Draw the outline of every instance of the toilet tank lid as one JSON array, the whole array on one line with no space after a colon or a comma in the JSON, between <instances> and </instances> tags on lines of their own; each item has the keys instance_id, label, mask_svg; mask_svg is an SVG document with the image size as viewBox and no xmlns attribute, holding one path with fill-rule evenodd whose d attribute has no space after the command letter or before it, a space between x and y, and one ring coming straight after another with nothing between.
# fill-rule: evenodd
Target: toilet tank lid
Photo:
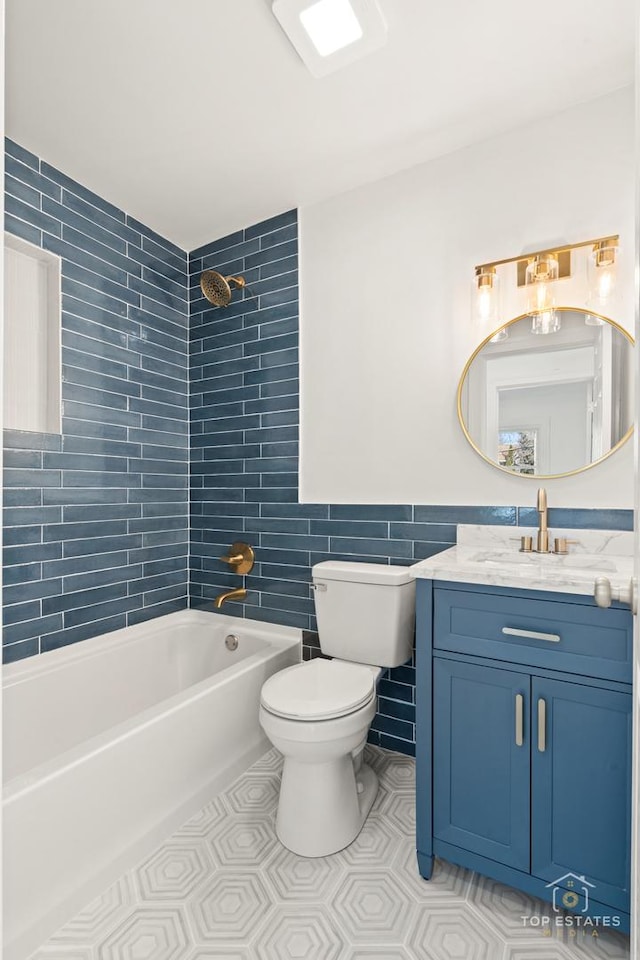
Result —
<instances>
[{"instance_id":1,"label":"toilet tank lid","mask_svg":"<svg viewBox=\"0 0 640 960\"><path fill-rule=\"evenodd\" d=\"M341 561L324 561L312 566L312 572L313 580L330 580L396 586L411 583L413 579L410 575L408 567L373 563Z\"/></svg>"}]
</instances>

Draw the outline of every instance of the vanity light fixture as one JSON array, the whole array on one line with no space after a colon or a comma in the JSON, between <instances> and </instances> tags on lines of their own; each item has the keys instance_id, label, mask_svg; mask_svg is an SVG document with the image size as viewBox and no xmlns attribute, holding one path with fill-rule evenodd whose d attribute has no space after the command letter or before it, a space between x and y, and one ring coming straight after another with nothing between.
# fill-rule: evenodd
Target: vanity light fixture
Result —
<instances>
[{"instance_id":1,"label":"vanity light fixture","mask_svg":"<svg viewBox=\"0 0 640 960\"><path fill-rule=\"evenodd\" d=\"M532 333L543 335L554 333L561 329L560 313L556 306L557 282L572 275L572 256L581 250L588 261L587 270L589 289L585 302L597 312L602 312L612 299L615 288L619 238L616 234L559 247L547 249L476 266L474 281L476 322L486 329L491 329L498 313L499 268L509 264L516 264L516 286L526 288L527 309L531 317ZM489 342L497 342L502 338L501 331ZM586 323L594 323L598 321L587 316Z\"/></svg>"},{"instance_id":2,"label":"vanity light fixture","mask_svg":"<svg viewBox=\"0 0 640 960\"><path fill-rule=\"evenodd\" d=\"M608 305L615 294L617 271L618 237L613 237L595 242L588 263L589 290L588 305L599 311Z\"/></svg>"},{"instance_id":3,"label":"vanity light fixture","mask_svg":"<svg viewBox=\"0 0 640 960\"><path fill-rule=\"evenodd\" d=\"M493 329L498 323L499 282L495 266L477 267L474 280L475 298L475 306L478 323L485 329ZM502 327L490 342L498 342L507 338L509 333Z\"/></svg>"},{"instance_id":4,"label":"vanity light fixture","mask_svg":"<svg viewBox=\"0 0 640 960\"><path fill-rule=\"evenodd\" d=\"M379 48L386 42L387 25L377 0L276 0L272 1L272 11L305 64L314 77L319 78L344 66Z\"/></svg>"},{"instance_id":5,"label":"vanity light fixture","mask_svg":"<svg viewBox=\"0 0 640 960\"><path fill-rule=\"evenodd\" d=\"M543 335L556 332L560 329L561 323L559 316L555 310L555 302L553 282L559 278L559 264L557 254L553 253L549 253L534 256L530 258L525 271L525 283L527 290L527 306L532 316L532 333Z\"/></svg>"}]
</instances>

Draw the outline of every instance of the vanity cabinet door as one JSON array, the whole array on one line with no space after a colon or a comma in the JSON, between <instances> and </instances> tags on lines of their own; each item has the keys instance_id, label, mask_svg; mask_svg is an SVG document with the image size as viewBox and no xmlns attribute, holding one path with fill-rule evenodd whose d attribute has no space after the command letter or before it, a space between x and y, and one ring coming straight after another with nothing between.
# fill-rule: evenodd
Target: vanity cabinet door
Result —
<instances>
[{"instance_id":1,"label":"vanity cabinet door","mask_svg":"<svg viewBox=\"0 0 640 960\"><path fill-rule=\"evenodd\" d=\"M526 872L530 865L530 738L529 721L530 677L525 674L458 661L434 658L433 704L434 716L433 742L434 782L434 836L448 843Z\"/></svg>"},{"instance_id":2,"label":"vanity cabinet door","mask_svg":"<svg viewBox=\"0 0 640 960\"><path fill-rule=\"evenodd\" d=\"M632 698L630 694L570 682L532 677L533 742L532 747L532 874L551 883L569 873L586 878L592 900L629 911Z\"/></svg>"}]
</instances>

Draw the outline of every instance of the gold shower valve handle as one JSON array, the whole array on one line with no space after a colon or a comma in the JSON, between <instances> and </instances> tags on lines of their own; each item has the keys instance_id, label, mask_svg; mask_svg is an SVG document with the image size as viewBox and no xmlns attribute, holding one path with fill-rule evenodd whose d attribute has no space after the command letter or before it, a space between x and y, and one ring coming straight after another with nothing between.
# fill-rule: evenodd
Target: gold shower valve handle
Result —
<instances>
[{"instance_id":1,"label":"gold shower valve handle","mask_svg":"<svg viewBox=\"0 0 640 960\"><path fill-rule=\"evenodd\" d=\"M222 561L227 563L231 565L237 565L241 563L244 558L242 552L234 555L226 555L219 558Z\"/></svg>"},{"instance_id":2,"label":"gold shower valve handle","mask_svg":"<svg viewBox=\"0 0 640 960\"><path fill-rule=\"evenodd\" d=\"M243 542L235 542L230 547L227 555L222 556L219 559L234 568L234 573L241 575L248 574L254 566L255 556L253 549L250 545Z\"/></svg>"}]
</instances>

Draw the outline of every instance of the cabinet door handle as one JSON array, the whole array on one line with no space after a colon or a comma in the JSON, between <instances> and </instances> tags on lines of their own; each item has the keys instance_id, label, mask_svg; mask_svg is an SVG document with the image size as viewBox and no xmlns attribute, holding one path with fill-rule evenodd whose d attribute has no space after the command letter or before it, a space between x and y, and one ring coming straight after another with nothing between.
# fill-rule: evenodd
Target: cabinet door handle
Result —
<instances>
[{"instance_id":1,"label":"cabinet door handle","mask_svg":"<svg viewBox=\"0 0 640 960\"><path fill-rule=\"evenodd\" d=\"M523 732L524 730L524 698L522 694L516 694L515 699L515 744L519 747L523 746L524 738Z\"/></svg>"},{"instance_id":2,"label":"cabinet door handle","mask_svg":"<svg viewBox=\"0 0 640 960\"><path fill-rule=\"evenodd\" d=\"M540 640L551 642L560 642L561 638L559 635L555 634L520 629L508 627L502 627L502 633L506 635L521 638Z\"/></svg>"},{"instance_id":3,"label":"cabinet door handle","mask_svg":"<svg viewBox=\"0 0 640 960\"><path fill-rule=\"evenodd\" d=\"M545 752L546 748L546 701L542 698L538 698L538 752Z\"/></svg>"}]
</instances>

